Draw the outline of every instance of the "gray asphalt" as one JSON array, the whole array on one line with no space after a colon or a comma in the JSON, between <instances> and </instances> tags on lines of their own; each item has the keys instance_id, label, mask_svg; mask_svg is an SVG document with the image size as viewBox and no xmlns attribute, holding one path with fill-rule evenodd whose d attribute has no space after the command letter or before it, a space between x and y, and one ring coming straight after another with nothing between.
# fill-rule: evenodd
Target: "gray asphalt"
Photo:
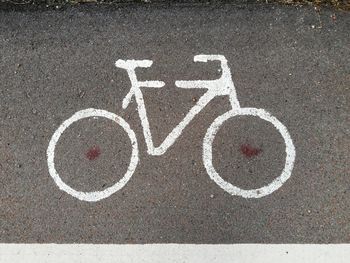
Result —
<instances>
[{"instance_id":1,"label":"gray asphalt","mask_svg":"<svg viewBox=\"0 0 350 263\"><path fill-rule=\"evenodd\" d=\"M135 6L112 8L87 6L55 11L0 11L0 217L0 242L111 243L331 243L350 242L350 133L349 129L350 45L350 13L325 9L318 13L311 7L298 7L253 5ZM126 72L113 66L117 59L151 59L155 62L151 68L137 71L139 78L145 80L159 79L167 83L164 89L143 91L156 146L160 143L201 95L202 91L177 89L173 82L180 79L207 79L219 77L218 63L193 64L193 56L200 53L225 55L229 62L241 106L263 108L278 118L288 129L296 147L296 162L291 178L275 193L260 199L245 199L229 195L216 185L207 174L202 162L202 143L206 130L215 118L230 109L227 97L216 98L200 113L164 156L148 156L135 103L123 111L122 100L129 90L130 84ZM135 131L140 149L140 162L132 178L124 188L108 198L96 203L82 202L58 189L48 172L46 152L50 138L61 123L79 110L93 107L107 110L122 116ZM127 169L131 150L126 134L113 123L101 118L81 120L67 130L58 143L55 156L57 169L66 183L81 191L96 191L104 189L120 179ZM256 188L268 183L281 173L285 156L283 139L271 125L253 117L238 117L225 123L214 143L214 165L225 180L243 188Z\"/></svg>"}]
</instances>

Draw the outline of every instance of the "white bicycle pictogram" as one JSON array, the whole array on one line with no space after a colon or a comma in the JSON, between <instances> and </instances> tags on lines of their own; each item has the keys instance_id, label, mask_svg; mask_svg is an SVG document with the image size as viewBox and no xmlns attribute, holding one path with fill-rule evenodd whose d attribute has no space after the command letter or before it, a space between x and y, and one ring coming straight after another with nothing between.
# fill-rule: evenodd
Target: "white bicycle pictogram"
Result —
<instances>
[{"instance_id":1,"label":"white bicycle pictogram","mask_svg":"<svg viewBox=\"0 0 350 263\"><path fill-rule=\"evenodd\" d=\"M136 68L148 68L153 64L153 60L117 60L115 66L126 70L131 82L131 89L123 100L122 105L124 109L128 107L134 96L137 104L137 109L142 126L148 154L153 155L162 155L170 148L181 135L183 130L206 105L213 99L218 96L228 96L232 109L216 118L207 130L206 134L203 141L203 162L207 172L211 179L220 187L229 194L246 198L258 198L269 195L278 189L288 180L291 175L295 158L295 147L287 129L280 121L265 110L256 108L240 107L230 70L228 66L226 58L222 55L194 55L194 62L220 61L222 74L219 79L211 80L184 80L176 81L175 84L178 88L189 89L205 89L206 91L198 100L179 124L171 131L160 145L156 147L153 142L145 104L141 88L161 88L166 84L161 81L139 81L135 72ZM62 123L52 136L47 151L47 157L49 172L54 181L60 189L80 200L92 202L98 201L108 197L125 186L132 176L136 169L139 159L139 155L137 139L135 134L128 123L121 117L113 113L104 110L91 108L78 111ZM84 192L75 190L63 181L55 168L55 147L64 131L72 124L82 119L91 117L101 117L106 118L120 125L126 132L131 142L132 148L131 159L127 171L123 177L113 185L101 191ZM218 174L213 165L213 154L212 147L213 141L218 131L225 121L233 117L242 115L251 116L255 116L270 123L276 128L283 138L285 143L285 164L281 174L270 183L257 189L242 189L226 181Z\"/></svg>"}]
</instances>

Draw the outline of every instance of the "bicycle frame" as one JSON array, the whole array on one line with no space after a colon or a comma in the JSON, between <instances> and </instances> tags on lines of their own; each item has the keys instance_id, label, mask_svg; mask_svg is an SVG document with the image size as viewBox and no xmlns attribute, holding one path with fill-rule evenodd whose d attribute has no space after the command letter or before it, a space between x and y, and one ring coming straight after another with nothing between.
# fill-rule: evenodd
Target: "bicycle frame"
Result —
<instances>
[{"instance_id":1,"label":"bicycle frame","mask_svg":"<svg viewBox=\"0 0 350 263\"><path fill-rule=\"evenodd\" d=\"M141 89L146 87L151 88L161 88L166 84L161 81L138 81L135 71L137 67L146 68L150 67L154 62L150 60L118 60L115 64L118 68L122 68L126 70L131 82L131 88L129 92L123 100L123 108L125 109L130 103L133 96L135 96L138 111L142 126L148 154L158 156L164 154L175 142L179 138L183 131L199 112L213 99L218 96L228 96L233 110L240 109L239 101L238 101L230 69L228 66L226 58L221 55L196 55L194 58L194 62L205 62L218 60L221 64L222 76L218 79L212 80L176 81L175 85L180 88L189 89L193 89L198 88L207 90L199 99L197 103L192 107L180 123L173 129L159 146L155 148L153 141L143 96Z\"/></svg>"}]
</instances>

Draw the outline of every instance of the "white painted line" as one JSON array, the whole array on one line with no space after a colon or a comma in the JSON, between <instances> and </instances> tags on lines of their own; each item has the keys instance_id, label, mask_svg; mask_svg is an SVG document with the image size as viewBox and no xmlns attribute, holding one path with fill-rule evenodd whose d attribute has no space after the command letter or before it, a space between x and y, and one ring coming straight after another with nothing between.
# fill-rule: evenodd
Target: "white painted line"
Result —
<instances>
[{"instance_id":1,"label":"white painted line","mask_svg":"<svg viewBox=\"0 0 350 263\"><path fill-rule=\"evenodd\" d=\"M310 263L314 262L321 263L327 263L331 262L342 263L346 263L350 262L350 244L309 245L303 244L285 244L281 245L261 244L206 245L182 244L159 244L137 245L103 245L81 244L0 244L0 262L3 263L51 263L58 263L62 262L77 263L91 263L95 262L102 263L183 263L224 263L228 262L233 263L246 263L250 262L259 263Z\"/></svg>"}]
</instances>

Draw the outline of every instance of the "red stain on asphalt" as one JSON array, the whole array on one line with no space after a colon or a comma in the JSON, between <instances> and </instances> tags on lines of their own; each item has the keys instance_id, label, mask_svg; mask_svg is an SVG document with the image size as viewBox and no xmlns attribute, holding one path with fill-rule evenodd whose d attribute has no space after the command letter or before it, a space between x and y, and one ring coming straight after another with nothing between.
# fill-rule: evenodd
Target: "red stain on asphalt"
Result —
<instances>
[{"instance_id":1,"label":"red stain on asphalt","mask_svg":"<svg viewBox=\"0 0 350 263\"><path fill-rule=\"evenodd\" d=\"M94 160L98 158L101 153L101 151L99 147L98 146L94 146L92 147L88 150L86 154L86 158L88 158L90 160Z\"/></svg>"},{"instance_id":2,"label":"red stain on asphalt","mask_svg":"<svg viewBox=\"0 0 350 263\"><path fill-rule=\"evenodd\" d=\"M242 144L244 145L241 145L240 149L241 153L245 155L245 156L249 158L255 156L256 156L262 152L262 149L253 147L251 145L247 144Z\"/></svg>"}]
</instances>

